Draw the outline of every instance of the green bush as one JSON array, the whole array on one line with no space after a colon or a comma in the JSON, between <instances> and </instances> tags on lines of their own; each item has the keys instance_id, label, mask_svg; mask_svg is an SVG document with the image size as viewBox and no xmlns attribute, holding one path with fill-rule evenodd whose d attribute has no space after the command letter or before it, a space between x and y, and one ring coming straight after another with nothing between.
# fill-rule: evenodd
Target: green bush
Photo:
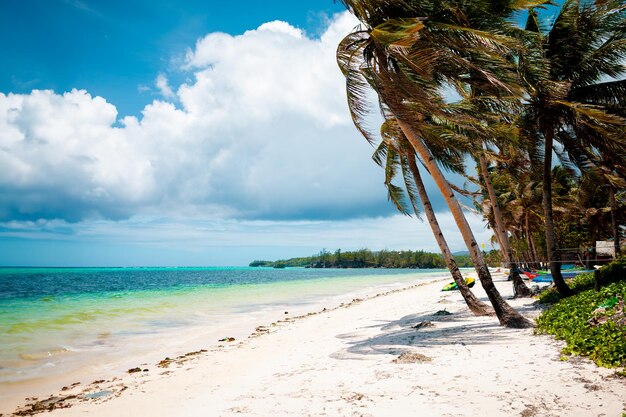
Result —
<instances>
[{"instance_id":1,"label":"green bush","mask_svg":"<svg viewBox=\"0 0 626 417\"><path fill-rule=\"evenodd\" d=\"M603 283L608 283L617 282L626 279L626 257L621 257L615 261L600 268Z\"/></svg>"},{"instance_id":2,"label":"green bush","mask_svg":"<svg viewBox=\"0 0 626 417\"><path fill-rule=\"evenodd\" d=\"M585 290L573 296L560 300L538 318L536 332L552 334L559 339L566 341L567 345L563 350L563 354L587 356L599 366L610 367L626 366L626 327L617 325L609 319L606 323L596 326L591 326L587 322L592 316L593 310L608 298L617 294L626 300L626 285L625 276L621 274L621 281L612 283L604 287L598 292L592 289ZM589 278L581 278L580 285L588 285ZM593 278L590 285L593 286Z\"/></svg>"},{"instance_id":3,"label":"green bush","mask_svg":"<svg viewBox=\"0 0 626 417\"><path fill-rule=\"evenodd\" d=\"M574 293L578 293L594 287L594 283L595 281L593 273L585 273L576 276L567 284ZM538 299L540 303L546 303L551 304L555 303L561 299L560 295L555 287L552 287L542 292L539 296Z\"/></svg>"}]
</instances>

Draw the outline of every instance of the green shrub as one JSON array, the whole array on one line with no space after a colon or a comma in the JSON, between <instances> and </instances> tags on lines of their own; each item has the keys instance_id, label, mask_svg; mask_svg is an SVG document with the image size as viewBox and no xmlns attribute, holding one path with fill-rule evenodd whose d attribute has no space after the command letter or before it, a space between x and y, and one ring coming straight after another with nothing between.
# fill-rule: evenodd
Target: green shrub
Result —
<instances>
[{"instance_id":1,"label":"green shrub","mask_svg":"<svg viewBox=\"0 0 626 417\"><path fill-rule=\"evenodd\" d=\"M604 287L598 292L592 289L585 290L573 296L560 300L538 318L536 333L547 333L565 341L567 345L563 350L563 354L587 356L599 366L609 367L626 366L626 327L617 325L609 319L606 323L596 326L591 326L587 322L592 316L592 312L600 304L610 297L617 294L626 300L626 282L622 274L621 281L612 283ZM582 285L588 278L580 279ZM590 284L593 286L593 279Z\"/></svg>"},{"instance_id":2,"label":"green shrub","mask_svg":"<svg viewBox=\"0 0 626 417\"><path fill-rule=\"evenodd\" d=\"M559 301L561 298L560 294L558 292L555 287L550 287L539 294L538 299L539 303L546 304L553 304Z\"/></svg>"},{"instance_id":3,"label":"green shrub","mask_svg":"<svg viewBox=\"0 0 626 417\"><path fill-rule=\"evenodd\" d=\"M574 293L578 293L594 287L594 283L595 281L593 273L586 273L575 276L571 281L567 284ZM561 299L560 295L555 287L552 287L542 292L539 296L538 299L540 303L546 303L551 304L555 303Z\"/></svg>"},{"instance_id":4,"label":"green shrub","mask_svg":"<svg viewBox=\"0 0 626 417\"><path fill-rule=\"evenodd\" d=\"M626 279L626 257L622 257L600 268L600 272L602 277L602 283L608 283L617 282Z\"/></svg>"}]
</instances>

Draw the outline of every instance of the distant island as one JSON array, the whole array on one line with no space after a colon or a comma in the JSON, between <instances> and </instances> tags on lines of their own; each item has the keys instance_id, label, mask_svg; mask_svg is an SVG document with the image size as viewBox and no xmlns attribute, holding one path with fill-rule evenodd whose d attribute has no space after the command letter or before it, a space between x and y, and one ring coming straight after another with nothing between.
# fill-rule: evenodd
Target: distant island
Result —
<instances>
[{"instance_id":1,"label":"distant island","mask_svg":"<svg viewBox=\"0 0 626 417\"><path fill-rule=\"evenodd\" d=\"M334 252L323 250L317 255L273 261L257 260L250 263L249 267L272 267L276 268L295 267L320 268L419 268L423 269L434 268L445 268L446 266L441 254L420 251L392 251L388 250L372 251L365 249L344 252L338 249ZM472 263L467 253L459 254L454 254L458 267L471 267Z\"/></svg>"}]
</instances>

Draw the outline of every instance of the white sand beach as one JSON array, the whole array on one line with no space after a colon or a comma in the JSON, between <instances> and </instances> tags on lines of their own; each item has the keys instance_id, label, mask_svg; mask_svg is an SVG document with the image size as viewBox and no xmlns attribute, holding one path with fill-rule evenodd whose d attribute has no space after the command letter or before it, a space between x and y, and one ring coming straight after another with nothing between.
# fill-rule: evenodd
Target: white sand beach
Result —
<instances>
[{"instance_id":1,"label":"white sand beach","mask_svg":"<svg viewBox=\"0 0 626 417\"><path fill-rule=\"evenodd\" d=\"M220 348L207 340L207 350L162 363L141 365L141 372L112 375L105 380L93 381L88 374L76 385L54 393L51 402L42 397L27 402L41 409L52 403L70 407L53 409L54 416L320 416L620 416L626 409L626 380L613 377L614 371L601 368L582 358L561 359L561 343L548 336L534 336L532 330L514 330L500 327L495 317L473 317L466 309L459 292L440 292L443 281L439 280L407 289L388 293L295 318L276 317L281 323L257 323L260 327L252 337L223 343ZM539 314L531 299L509 301L528 318ZM511 296L511 284L496 276L497 286L504 296ZM473 290L480 298L487 298L478 284ZM444 309L453 314L437 316L432 314Z\"/></svg>"}]
</instances>

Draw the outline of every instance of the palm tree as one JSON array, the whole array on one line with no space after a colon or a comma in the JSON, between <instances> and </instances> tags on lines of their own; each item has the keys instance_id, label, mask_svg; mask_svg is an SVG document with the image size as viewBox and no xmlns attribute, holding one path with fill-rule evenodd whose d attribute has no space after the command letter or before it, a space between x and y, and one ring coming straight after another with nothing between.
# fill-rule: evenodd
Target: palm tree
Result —
<instances>
[{"instance_id":1,"label":"palm tree","mask_svg":"<svg viewBox=\"0 0 626 417\"><path fill-rule=\"evenodd\" d=\"M498 197L502 202L502 216L505 227L516 238L512 244L519 249L523 248L524 254L517 253L518 257L525 259L529 267L540 268L539 264L542 260L539 255L539 246L535 239L536 231L541 228L537 223L542 220L541 192L540 187L541 180L533 170L525 152L518 148L508 147L500 151L500 160L498 166L491 174L492 181Z\"/></svg>"},{"instance_id":2,"label":"palm tree","mask_svg":"<svg viewBox=\"0 0 626 417\"><path fill-rule=\"evenodd\" d=\"M382 140L373 157L374 161L385 169L386 178L385 183L389 194L389 198L400 212L406 215L410 215L402 190L393 183L399 167L401 169L407 195L414 214L419 217L419 205L420 201L430 226L446 264L469 309L477 316L494 315L493 311L473 294L467 285L449 248L438 222L417 165L415 152L399 128L395 119L389 117L381 127Z\"/></svg>"},{"instance_id":3,"label":"palm tree","mask_svg":"<svg viewBox=\"0 0 626 417\"><path fill-rule=\"evenodd\" d=\"M626 156L625 114L626 102L626 80L614 80L625 73L626 69L621 61L626 53L625 7L620 0L597 1L593 3L576 0L568 0L563 5L549 32L543 36L537 15L534 11L530 12L527 24L528 31L536 33L528 55L520 57L520 71L527 83L529 94L523 120L523 129L527 137L534 143L543 143L543 200L546 241L551 270L558 292L565 296L571 293L560 272L559 253L555 238L552 204L552 157L555 140L559 142L574 163L583 170L591 166L599 166L603 157L609 157L623 167ZM602 81L606 76L611 81Z\"/></svg>"},{"instance_id":4,"label":"palm tree","mask_svg":"<svg viewBox=\"0 0 626 417\"><path fill-rule=\"evenodd\" d=\"M374 142L371 132L364 126L368 109L363 100L367 97L366 87L370 85L378 95L383 115L395 118L400 129L421 159L437 185L460 230L482 285L488 296L501 323L510 327L527 327L532 325L505 302L495 287L485 261L461 207L429 148L445 148L449 141L469 142L459 131L480 129L480 119L445 106L440 89L444 82L464 90L466 81L464 75L474 71L480 72L488 83L495 84L513 94L522 93L514 81L516 77L502 53L510 48L510 37L472 29L470 25L478 17L474 10L464 10L458 5L447 3L443 6L438 2L397 1L390 4L371 1L343 0L344 4L364 23L365 29L356 31L344 38L338 49L338 62L347 80L348 101L355 124L368 140ZM474 5L489 9L489 1L476 1ZM450 129L451 124L463 129Z\"/></svg>"},{"instance_id":5,"label":"palm tree","mask_svg":"<svg viewBox=\"0 0 626 417\"><path fill-rule=\"evenodd\" d=\"M511 246L509 240L508 231L505 227L497 197L491 179L484 154L479 154L479 161L483 182L488 193L489 199L489 203L493 212L497 235L501 244L501 250L505 261L510 270L510 276L513 281L515 297L529 297L533 295L530 289L526 286L521 278L517 265L513 257Z\"/></svg>"}]
</instances>

